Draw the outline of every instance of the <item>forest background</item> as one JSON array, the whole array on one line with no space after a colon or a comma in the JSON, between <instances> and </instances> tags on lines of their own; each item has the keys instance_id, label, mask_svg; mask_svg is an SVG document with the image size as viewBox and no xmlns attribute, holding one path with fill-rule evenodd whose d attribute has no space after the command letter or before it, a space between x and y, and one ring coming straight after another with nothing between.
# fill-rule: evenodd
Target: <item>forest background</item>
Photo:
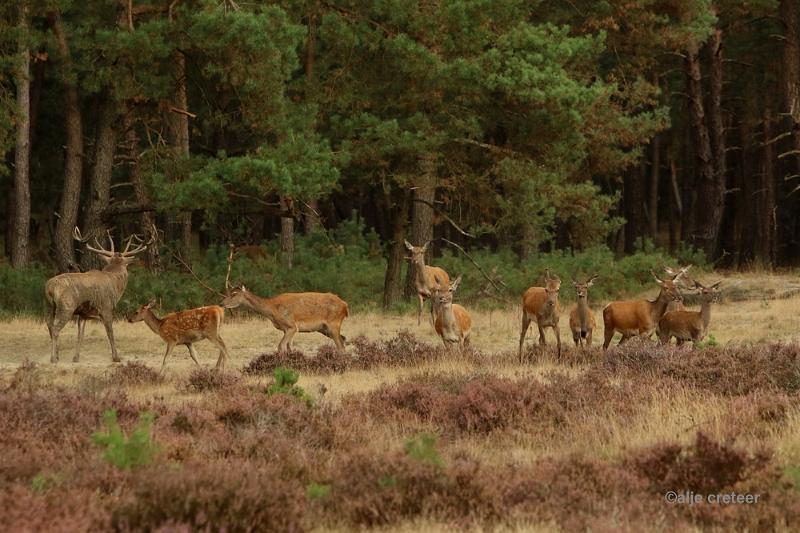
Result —
<instances>
[{"instance_id":1,"label":"forest background","mask_svg":"<svg viewBox=\"0 0 800 533\"><path fill-rule=\"evenodd\" d=\"M717 268L792 268L800 262L800 38L797 1L619 0L284 1L182 0L21 0L0 6L0 188L4 259L0 266L0 313L41 314L43 280L58 272L97 268L97 259L71 239L76 224L89 238L158 232L159 240L132 275L120 308L124 312L153 296L172 309L219 301L188 272L222 291L229 243L239 246L231 278L262 294L299 290L336 291L354 307L405 308L413 291L413 268L406 269L404 239L419 244L429 241L429 261L465 278L460 300L488 307L516 301L525 287L538 283L546 266L566 279L600 273L595 301L641 290L650 283L648 269L679 262Z\"/></svg>"}]
</instances>

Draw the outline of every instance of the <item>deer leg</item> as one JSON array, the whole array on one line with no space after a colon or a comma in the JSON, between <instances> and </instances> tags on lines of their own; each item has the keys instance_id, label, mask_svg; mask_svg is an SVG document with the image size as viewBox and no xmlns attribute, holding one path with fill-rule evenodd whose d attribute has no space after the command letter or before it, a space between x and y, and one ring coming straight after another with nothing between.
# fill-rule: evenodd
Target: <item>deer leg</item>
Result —
<instances>
[{"instance_id":1,"label":"deer leg","mask_svg":"<svg viewBox=\"0 0 800 533\"><path fill-rule=\"evenodd\" d=\"M168 342L164 357L162 362L162 366L160 372L161 373L163 373L165 366L167 358L177 343L173 342Z\"/></svg>"},{"instance_id":2,"label":"deer leg","mask_svg":"<svg viewBox=\"0 0 800 533\"><path fill-rule=\"evenodd\" d=\"M116 349L112 325L112 317L109 313L99 315L103 323L111 346L112 354L112 362L121 362L121 359L118 354Z\"/></svg>"},{"instance_id":3,"label":"deer leg","mask_svg":"<svg viewBox=\"0 0 800 533\"><path fill-rule=\"evenodd\" d=\"M552 328L555 334L557 342L557 353L559 360L561 357L561 346L560 333L559 329L557 325L553 326L552 327Z\"/></svg>"},{"instance_id":4,"label":"deer leg","mask_svg":"<svg viewBox=\"0 0 800 533\"><path fill-rule=\"evenodd\" d=\"M218 334L208 339L217 346L220 350L218 360L216 364L216 369L219 371L224 371L225 364L229 356L228 350L223 340Z\"/></svg>"},{"instance_id":5,"label":"deer leg","mask_svg":"<svg viewBox=\"0 0 800 533\"><path fill-rule=\"evenodd\" d=\"M530 320L525 312L523 310L522 320L521 335L520 333L518 360L521 364L523 360L523 354L524 342L526 334L530 324Z\"/></svg>"},{"instance_id":6,"label":"deer leg","mask_svg":"<svg viewBox=\"0 0 800 533\"><path fill-rule=\"evenodd\" d=\"M424 306L425 297L421 294L418 293L419 306L418 321L418 325L421 325L421 316L423 312Z\"/></svg>"},{"instance_id":7,"label":"deer leg","mask_svg":"<svg viewBox=\"0 0 800 533\"><path fill-rule=\"evenodd\" d=\"M70 310L69 314L66 313L56 314L50 327L50 333L52 344L51 363L57 363L59 359L58 348L58 339L60 332L69 321L71 318L72 313Z\"/></svg>"},{"instance_id":8,"label":"deer leg","mask_svg":"<svg viewBox=\"0 0 800 533\"><path fill-rule=\"evenodd\" d=\"M340 353L344 353L346 351L345 346L344 340L339 331L337 327L336 329L331 331L331 337L334 341Z\"/></svg>"},{"instance_id":9,"label":"deer leg","mask_svg":"<svg viewBox=\"0 0 800 533\"><path fill-rule=\"evenodd\" d=\"M87 321L79 316L77 320L78 320L78 334L75 354L72 362L79 362L80 354L80 347L84 336L85 326Z\"/></svg>"},{"instance_id":10,"label":"deer leg","mask_svg":"<svg viewBox=\"0 0 800 533\"><path fill-rule=\"evenodd\" d=\"M186 345L188 349L190 356L197 366L200 366L197 357L197 353L192 343L187 343Z\"/></svg>"},{"instance_id":11,"label":"deer leg","mask_svg":"<svg viewBox=\"0 0 800 533\"><path fill-rule=\"evenodd\" d=\"M612 340L615 332L613 328L606 323L604 331L604 337L603 350L606 351Z\"/></svg>"},{"instance_id":12,"label":"deer leg","mask_svg":"<svg viewBox=\"0 0 800 533\"><path fill-rule=\"evenodd\" d=\"M584 341L585 342L585 346L590 347L592 343L592 337L593 331L594 330L590 329L587 332L586 337Z\"/></svg>"},{"instance_id":13,"label":"deer leg","mask_svg":"<svg viewBox=\"0 0 800 533\"><path fill-rule=\"evenodd\" d=\"M546 342L544 329L537 321L537 324L539 332L539 344L542 346L546 345Z\"/></svg>"}]
</instances>

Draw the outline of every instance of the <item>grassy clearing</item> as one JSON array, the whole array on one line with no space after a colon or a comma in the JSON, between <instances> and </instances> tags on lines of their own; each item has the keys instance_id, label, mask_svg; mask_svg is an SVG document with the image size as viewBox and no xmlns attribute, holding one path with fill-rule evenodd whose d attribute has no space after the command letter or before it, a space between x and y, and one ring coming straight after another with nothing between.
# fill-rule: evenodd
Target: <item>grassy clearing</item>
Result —
<instances>
[{"instance_id":1,"label":"grassy clearing","mask_svg":"<svg viewBox=\"0 0 800 533\"><path fill-rule=\"evenodd\" d=\"M299 353L288 359L274 356L280 333L261 319L231 316L222 331L233 357L223 380L210 371L217 357L209 343L199 343L201 370L179 349L159 375L164 344L141 324L116 323L117 344L126 363L113 366L102 327L90 323L80 364L71 363L76 328L64 329L61 363L49 365L49 340L42 322L24 319L0 323L0 423L5 428L0 443L5 462L0 467L0 523L7 529L155 529L159 527L220 528L239 532L263 523L280 530L344 531L360 528L395 531L484 529L542 531L585 529L785 529L800 517L800 407L800 356L793 318L800 307L800 296L769 300L726 301L714 308L711 331L721 345L693 351L633 343L603 355L598 346L583 352L574 352L564 318L561 335L568 349L562 361L555 360L552 346L529 366L516 363L519 314L515 309L475 313L474 350L462 355L443 351L428 324L417 325L415 316L357 312L344 323L350 353L337 357L327 339L315 333L295 336ZM90 436L104 429L102 413L114 408L123 431L130 435L143 411L155 414L152 437L160 451L150 463L121 470L103 461L103 450ZM763 503L749 506L676 506L663 503L665 490L760 493ZM300 375L297 394L268 393L274 368L289 360ZM528 349L536 352L536 334L529 334ZM239 372L262 363L260 374Z\"/></svg>"}]
</instances>

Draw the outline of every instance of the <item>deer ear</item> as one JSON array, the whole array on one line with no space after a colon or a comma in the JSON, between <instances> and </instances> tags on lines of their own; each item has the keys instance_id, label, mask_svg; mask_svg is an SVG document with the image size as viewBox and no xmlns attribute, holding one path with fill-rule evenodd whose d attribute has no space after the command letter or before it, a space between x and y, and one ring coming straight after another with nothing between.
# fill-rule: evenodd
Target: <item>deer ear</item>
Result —
<instances>
[{"instance_id":1,"label":"deer ear","mask_svg":"<svg viewBox=\"0 0 800 533\"><path fill-rule=\"evenodd\" d=\"M406 247L409 251L413 251L414 247L409 241L405 240L404 241Z\"/></svg>"},{"instance_id":2,"label":"deer ear","mask_svg":"<svg viewBox=\"0 0 800 533\"><path fill-rule=\"evenodd\" d=\"M460 284L462 279L462 278L460 274L450 285L450 290L455 291Z\"/></svg>"},{"instance_id":3,"label":"deer ear","mask_svg":"<svg viewBox=\"0 0 800 533\"><path fill-rule=\"evenodd\" d=\"M595 280L600 276L597 275L593 275L587 282L587 286L590 287L592 286Z\"/></svg>"},{"instance_id":4,"label":"deer ear","mask_svg":"<svg viewBox=\"0 0 800 533\"><path fill-rule=\"evenodd\" d=\"M153 298L145 305L146 308L151 309L156 304L156 300L157 299Z\"/></svg>"},{"instance_id":5,"label":"deer ear","mask_svg":"<svg viewBox=\"0 0 800 533\"><path fill-rule=\"evenodd\" d=\"M723 281L719 281L708 287L715 290L717 290L719 286L722 282Z\"/></svg>"},{"instance_id":6,"label":"deer ear","mask_svg":"<svg viewBox=\"0 0 800 533\"><path fill-rule=\"evenodd\" d=\"M437 288L442 285L442 281L440 277L435 273L433 275Z\"/></svg>"}]
</instances>

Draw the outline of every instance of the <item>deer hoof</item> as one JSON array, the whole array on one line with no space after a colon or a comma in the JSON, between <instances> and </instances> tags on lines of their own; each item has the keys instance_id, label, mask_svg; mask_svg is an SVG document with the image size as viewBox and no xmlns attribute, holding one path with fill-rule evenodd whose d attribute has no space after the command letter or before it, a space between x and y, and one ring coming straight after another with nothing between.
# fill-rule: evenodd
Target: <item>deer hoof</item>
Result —
<instances>
[{"instance_id":1,"label":"deer hoof","mask_svg":"<svg viewBox=\"0 0 800 533\"><path fill-rule=\"evenodd\" d=\"M112 357L112 361L115 363L119 363L123 361L122 360L119 356L115 357Z\"/></svg>"},{"instance_id":2,"label":"deer hoof","mask_svg":"<svg viewBox=\"0 0 800 533\"><path fill-rule=\"evenodd\" d=\"M79 356L74 356L73 358L73 362L77 363L78 361L79 363Z\"/></svg>"}]
</instances>

